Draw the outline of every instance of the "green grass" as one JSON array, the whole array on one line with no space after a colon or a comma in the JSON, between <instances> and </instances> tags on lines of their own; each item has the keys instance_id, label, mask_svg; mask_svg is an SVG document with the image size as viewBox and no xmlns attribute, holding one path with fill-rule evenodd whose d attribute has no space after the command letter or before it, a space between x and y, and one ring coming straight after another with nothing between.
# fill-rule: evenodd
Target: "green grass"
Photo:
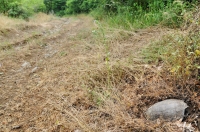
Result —
<instances>
[{"instance_id":1,"label":"green grass","mask_svg":"<svg viewBox=\"0 0 200 132\"><path fill-rule=\"evenodd\" d=\"M110 24L110 26L119 28L130 29L136 29L145 28L150 26L154 26L159 24L165 26L172 28L176 28L180 27L183 21L183 16L186 11L192 8L192 6L182 2L178 1L174 1L173 3L169 2L167 4L162 1L157 0L159 1L155 2L152 2L147 9L137 4L135 4L132 6L117 6L117 11L113 12L106 12L104 9L100 8L96 10L91 13L95 18L100 20L104 20Z\"/></svg>"}]
</instances>

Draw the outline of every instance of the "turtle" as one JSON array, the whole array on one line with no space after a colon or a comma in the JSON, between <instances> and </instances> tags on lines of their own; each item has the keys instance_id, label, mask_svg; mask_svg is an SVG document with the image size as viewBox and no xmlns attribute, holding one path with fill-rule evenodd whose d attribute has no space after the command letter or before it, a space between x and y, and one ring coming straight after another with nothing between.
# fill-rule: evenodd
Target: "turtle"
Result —
<instances>
[{"instance_id":1,"label":"turtle","mask_svg":"<svg viewBox=\"0 0 200 132\"><path fill-rule=\"evenodd\" d=\"M185 109L189 107L188 106L183 100L173 99L169 99L156 103L147 109L146 114L146 116L148 120L155 120L159 118L161 118L165 120L170 120L170 121L183 118L185 113Z\"/></svg>"}]
</instances>

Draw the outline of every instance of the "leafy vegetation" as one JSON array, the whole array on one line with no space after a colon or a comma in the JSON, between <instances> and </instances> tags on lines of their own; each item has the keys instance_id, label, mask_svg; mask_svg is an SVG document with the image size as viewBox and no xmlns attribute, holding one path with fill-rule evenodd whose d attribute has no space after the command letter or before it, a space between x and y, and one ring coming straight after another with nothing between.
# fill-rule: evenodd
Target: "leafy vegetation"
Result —
<instances>
[{"instance_id":1,"label":"leafy vegetation","mask_svg":"<svg viewBox=\"0 0 200 132\"><path fill-rule=\"evenodd\" d=\"M66 13L69 14L84 13L88 13L97 7L99 3L98 0L68 0L67 2L66 9Z\"/></svg>"},{"instance_id":2,"label":"leafy vegetation","mask_svg":"<svg viewBox=\"0 0 200 132\"><path fill-rule=\"evenodd\" d=\"M96 18L99 19L105 19L106 15L106 19L111 23L109 24L115 26L113 27L118 27L119 25L124 28L128 29L133 28L143 28L154 25L160 24L171 27L179 27L182 22L183 18L183 14L192 7L192 4L188 4L188 2L179 1L167 0L169 1L157 0L150 1L148 0L145 0L141 1L129 1L125 2L121 1L114 2L112 1L105 1L100 5L103 5L99 8L93 13Z\"/></svg>"},{"instance_id":3,"label":"leafy vegetation","mask_svg":"<svg viewBox=\"0 0 200 132\"><path fill-rule=\"evenodd\" d=\"M25 7L29 12L34 13L42 12L46 12L46 8L44 3L43 0L21 0L21 6L22 4L24 8Z\"/></svg>"},{"instance_id":4,"label":"leafy vegetation","mask_svg":"<svg viewBox=\"0 0 200 132\"><path fill-rule=\"evenodd\" d=\"M187 79L188 80L194 79L199 80L200 73L199 75L200 67L200 32L198 31L199 27L199 15L198 13L194 13L196 11L193 11L194 15L191 12L184 16L185 23L188 24L184 27L182 28L188 27L190 27L188 28L186 33L178 32L180 33L175 33L165 36L162 40L153 43L145 49L144 49L142 53L144 57L145 62L150 63L164 63L166 69L164 70L169 71L169 73L179 80L181 80L183 84L187 83ZM198 12L199 8L196 8L197 12Z\"/></svg>"},{"instance_id":5,"label":"leafy vegetation","mask_svg":"<svg viewBox=\"0 0 200 132\"><path fill-rule=\"evenodd\" d=\"M32 14L36 12L43 11L45 11L43 2L40 0L1 0L0 3L0 13L4 13L2 14L7 15L11 17L22 18L27 19Z\"/></svg>"},{"instance_id":6,"label":"leafy vegetation","mask_svg":"<svg viewBox=\"0 0 200 132\"><path fill-rule=\"evenodd\" d=\"M44 3L46 7L46 12L49 13L54 13L59 16L63 16L65 13L64 14L65 9L66 5L65 7L66 3L66 0L44 0Z\"/></svg>"}]
</instances>

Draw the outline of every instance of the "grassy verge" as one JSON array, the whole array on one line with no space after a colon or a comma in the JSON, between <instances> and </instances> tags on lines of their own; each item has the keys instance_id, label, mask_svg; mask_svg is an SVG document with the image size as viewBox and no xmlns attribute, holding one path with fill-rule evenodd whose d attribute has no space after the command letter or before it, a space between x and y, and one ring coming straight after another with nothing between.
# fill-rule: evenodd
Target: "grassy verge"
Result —
<instances>
[{"instance_id":1,"label":"grassy verge","mask_svg":"<svg viewBox=\"0 0 200 132\"><path fill-rule=\"evenodd\" d=\"M168 1L166 2L157 0L159 1L149 2L149 6L145 7L136 3L134 3L131 5L122 5L117 3L117 2L110 5L110 8L114 10L112 13L112 11L107 12L105 8L105 7L100 8L96 10L91 13L96 19L102 19L109 23L111 25L110 26L119 28L119 27L127 29L136 29L145 28L150 26L161 25L166 26L172 28L176 28L180 27L183 21L184 16L185 12L186 12L192 8L192 4L189 4L182 1L172 1L174 2Z\"/></svg>"}]
</instances>

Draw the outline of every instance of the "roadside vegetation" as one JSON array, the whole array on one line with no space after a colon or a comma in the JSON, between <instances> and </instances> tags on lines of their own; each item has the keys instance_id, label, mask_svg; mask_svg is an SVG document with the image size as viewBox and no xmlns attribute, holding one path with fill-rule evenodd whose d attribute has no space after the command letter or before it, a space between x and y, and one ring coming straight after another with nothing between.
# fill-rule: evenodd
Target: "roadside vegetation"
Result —
<instances>
[{"instance_id":1,"label":"roadside vegetation","mask_svg":"<svg viewBox=\"0 0 200 132\"><path fill-rule=\"evenodd\" d=\"M9 131L13 130L46 131L83 131L87 132L91 131L135 131L164 131L168 132L181 131L188 129L197 131L200 127L200 30L200 12L198 0L92 0L0 0L0 86L0 90L3 94L0 98L0 119L4 120L0 124L0 129ZM157 102L171 98L180 99L185 101L192 109L190 115L185 119L186 125L182 122L167 122L160 120L154 122L146 120L145 113L148 107ZM16 87L17 91L13 91L12 87ZM191 123L192 127L185 127ZM13 115L13 120L9 115ZM13 69L21 69L16 71Z\"/></svg>"}]
</instances>

